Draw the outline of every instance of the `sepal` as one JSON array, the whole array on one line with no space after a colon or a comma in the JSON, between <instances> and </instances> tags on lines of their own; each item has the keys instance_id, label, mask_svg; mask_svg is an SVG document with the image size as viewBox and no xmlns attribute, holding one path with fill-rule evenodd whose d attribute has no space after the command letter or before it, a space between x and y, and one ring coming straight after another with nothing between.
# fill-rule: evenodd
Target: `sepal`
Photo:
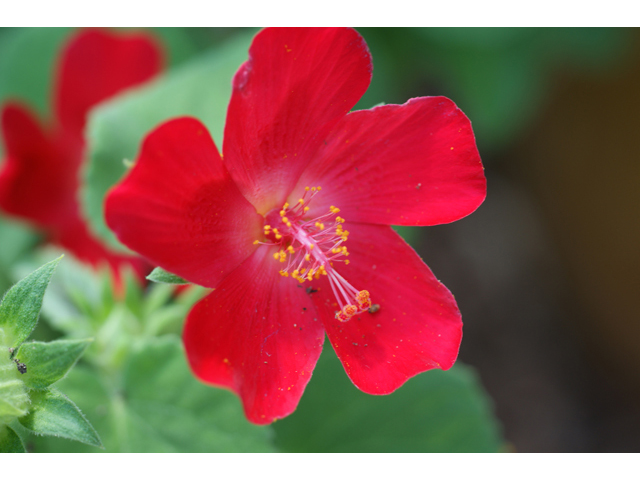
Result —
<instances>
[{"instance_id":1,"label":"sepal","mask_svg":"<svg viewBox=\"0 0 640 480\"><path fill-rule=\"evenodd\" d=\"M146 278L149 280L158 283L172 284L181 285L189 284L190 282L178 276L166 271L159 267L156 267Z\"/></svg>"},{"instance_id":2,"label":"sepal","mask_svg":"<svg viewBox=\"0 0 640 480\"><path fill-rule=\"evenodd\" d=\"M81 340L60 340L47 343L37 342L22 343L14 357L28 368L22 379L29 389L44 389L65 376L84 352L93 339L85 339Z\"/></svg>"},{"instance_id":3,"label":"sepal","mask_svg":"<svg viewBox=\"0 0 640 480\"><path fill-rule=\"evenodd\" d=\"M32 405L29 414L19 418L20 423L26 428L36 434L62 437L98 447L103 448L102 443L97 433L76 405L64 395L53 388L40 391L32 391L31 396Z\"/></svg>"}]
</instances>

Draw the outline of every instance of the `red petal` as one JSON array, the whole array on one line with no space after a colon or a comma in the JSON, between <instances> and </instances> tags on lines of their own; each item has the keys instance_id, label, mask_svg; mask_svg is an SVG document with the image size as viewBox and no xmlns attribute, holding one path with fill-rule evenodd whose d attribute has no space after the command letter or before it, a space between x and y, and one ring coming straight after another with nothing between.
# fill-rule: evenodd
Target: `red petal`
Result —
<instances>
[{"instance_id":1,"label":"red petal","mask_svg":"<svg viewBox=\"0 0 640 480\"><path fill-rule=\"evenodd\" d=\"M39 227L59 227L75 220L78 214L77 202L75 197L78 187L77 173L80 163L80 144L63 143L52 135L42 129L28 109L16 104L7 104L2 111L2 133L6 147L6 158L0 173L0 205L4 211L30 221Z\"/></svg>"},{"instance_id":2,"label":"red petal","mask_svg":"<svg viewBox=\"0 0 640 480\"><path fill-rule=\"evenodd\" d=\"M254 240L263 238L262 227L264 220L240 193L227 172L216 147L205 126L196 119L180 118L166 122L147 136L136 164L122 182L111 191L106 200L106 221L122 243L164 269L200 285L213 287L228 273L236 267L255 250Z\"/></svg>"},{"instance_id":3,"label":"red petal","mask_svg":"<svg viewBox=\"0 0 640 480\"><path fill-rule=\"evenodd\" d=\"M202 381L231 389L241 397L247 418L253 423L266 424L290 414L295 410L322 350L324 332L310 298L295 280L279 276L280 264L270 256L278 249L263 246L220 283L219 287L194 307L188 316L183 335L187 354L192 370Z\"/></svg>"},{"instance_id":4,"label":"red petal","mask_svg":"<svg viewBox=\"0 0 640 480\"><path fill-rule=\"evenodd\" d=\"M80 260L96 267L103 264L109 265L118 279L120 266L129 265L142 277L148 269L142 259L111 252L91 235L81 214L76 197L78 186L77 172L81 161L81 143L73 142L65 143L43 131L31 113L25 108L15 104L7 104L2 112L2 131L7 149L7 157L0 173L0 207L6 212L30 222L37 228L45 231L53 242L61 246Z\"/></svg>"},{"instance_id":5,"label":"red petal","mask_svg":"<svg viewBox=\"0 0 640 480\"><path fill-rule=\"evenodd\" d=\"M351 224L348 243L350 264L339 268L340 273L357 289L370 291L371 303L381 305L378 313L366 313L354 316L344 324L334 318L334 312L338 309L327 281L323 278L318 293L314 295L316 305L321 313L330 340L348 375L357 387L369 394L389 394L414 375L433 368L449 369L456 360L462 335L462 324L459 310L451 293L437 279L411 248L389 227L358 224Z\"/></svg>"},{"instance_id":6,"label":"red petal","mask_svg":"<svg viewBox=\"0 0 640 480\"><path fill-rule=\"evenodd\" d=\"M452 222L473 212L486 197L486 181L470 122L451 100L443 97L423 97L410 100L403 105L386 105L369 110L352 112L338 124L300 179L294 195L290 197L296 202L305 186L322 186L322 193L311 206L310 214L326 211L330 205L338 206L344 219L366 223L404 225L432 225Z\"/></svg>"},{"instance_id":7,"label":"red petal","mask_svg":"<svg viewBox=\"0 0 640 480\"><path fill-rule=\"evenodd\" d=\"M335 123L347 114L367 89L371 76L371 59L366 43L356 31L348 29L288 28L264 29L256 36L249 51L249 60L240 67L233 80L233 91L229 107L224 137L224 150L225 164L242 192L256 207L261 214L282 205L308 161Z\"/></svg>"},{"instance_id":8,"label":"red petal","mask_svg":"<svg viewBox=\"0 0 640 480\"><path fill-rule=\"evenodd\" d=\"M77 33L69 42L64 51L58 74L55 102L55 112L65 130L81 134L84 126L87 113L95 105L111 96L121 92L126 88L135 86L149 80L162 69L162 55L159 47L151 36L139 33L117 36L102 30L85 30Z\"/></svg>"}]
</instances>

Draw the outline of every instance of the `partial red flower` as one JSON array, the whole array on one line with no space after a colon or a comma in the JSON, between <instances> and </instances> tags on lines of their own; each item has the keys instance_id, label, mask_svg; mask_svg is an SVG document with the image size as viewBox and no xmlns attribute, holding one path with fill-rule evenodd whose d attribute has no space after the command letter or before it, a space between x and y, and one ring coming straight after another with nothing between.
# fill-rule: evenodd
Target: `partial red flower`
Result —
<instances>
[{"instance_id":1,"label":"partial red flower","mask_svg":"<svg viewBox=\"0 0 640 480\"><path fill-rule=\"evenodd\" d=\"M161 70L162 56L159 48L153 39L143 34L116 35L100 30L79 31L66 44L57 67L57 75L53 101L54 120L47 126L42 126L28 108L16 102L4 104L1 114L1 125L6 154L0 173L0 207L4 212L28 222L47 235L48 240L64 248L80 260L94 266L107 263L118 278L120 266L131 265L140 275L147 268L141 258L113 252L91 233L82 214L78 198L80 186L80 174L85 152L84 128L89 110L97 104L122 91L150 80Z\"/></svg>"},{"instance_id":2,"label":"partial red flower","mask_svg":"<svg viewBox=\"0 0 640 480\"><path fill-rule=\"evenodd\" d=\"M206 128L197 119L179 118L161 125L145 139L136 165L106 199L106 220L121 241L155 264L190 281L215 290L193 307L184 328L184 343L191 368L202 381L231 389L241 397L248 420L262 425L291 414L296 407L320 355L326 333L352 382L360 389L371 394L389 394L414 375L433 368L449 369L456 359L462 334L461 316L452 295L390 225L433 225L454 221L474 211L485 198L486 182L469 119L448 99L441 97L414 98L403 105L389 105L348 113L369 86L372 68L368 47L357 32L350 29L266 29L255 37L247 60L235 75L224 137L224 156L220 155Z\"/></svg>"}]
</instances>

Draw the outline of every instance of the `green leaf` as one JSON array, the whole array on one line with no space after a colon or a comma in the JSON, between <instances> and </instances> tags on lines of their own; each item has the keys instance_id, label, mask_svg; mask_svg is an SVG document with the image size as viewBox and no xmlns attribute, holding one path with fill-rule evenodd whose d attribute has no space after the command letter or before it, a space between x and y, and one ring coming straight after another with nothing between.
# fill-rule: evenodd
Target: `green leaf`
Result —
<instances>
[{"instance_id":1,"label":"green leaf","mask_svg":"<svg viewBox=\"0 0 640 480\"><path fill-rule=\"evenodd\" d=\"M156 267L146 278L156 283L175 284L183 285L191 283L171 273L166 271L159 267Z\"/></svg>"},{"instance_id":2,"label":"green leaf","mask_svg":"<svg viewBox=\"0 0 640 480\"><path fill-rule=\"evenodd\" d=\"M117 382L110 381L107 372L78 365L59 384L78 404L101 434L107 452L260 452L273 451L271 427L260 427L249 423L245 418L239 400L230 392L205 385L195 380L187 365L180 339L172 334L161 338L145 340L139 343L127 360ZM97 450L54 439L37 438L35 451L61 452Z\"/></svg>"},{"instance_id":3,"label":"green leaf","mask_svg":"<svg viewBox=\"0 0 640 480\"><path fill-rule=\"evenodd\" d=\"M137 156L142 139L159 124L171 118L188 115L198 118L206 125L219 146L221 145L227 105L231 94L231 81L240 64L247 60L247 52L253 33L251 29L216 47L209 53L204 54L180 66L145 89L135 91L103 104L91 113L87 130L89 162L83 196L87 215L95 233L115 247L123 249L104 223L103 204L106 193L127 171L123 159L134 160Z\"/></svg>"},{"instance_id":4,"label":"green leaf","mask_svg":"<svg viewBox=\"0 0 640 480\"><path fill-rule=\"evenodd\" d=\"M27 366L27 371L22 378L28 388L35 389L42 389L63 378L84 352L93 339L83 340L60 340L47 343L35 342L23 343L20 347L15 356L19 361Z\"/></svg>"},{"instance_id":5,"label":"green leaf","mask_svg":"<svg viewBox=\"0 0 640 480\"><path fill-rule=\"evenodd\" d=\"M25 447L20 438L13 429L6 425L0 425L0 453L25 453L26 451Z\"/></svg>"},{"instance_id":6,"label":"green leaf","mask_svg":"<svg viewBox=\"0 0 640 480\"><path fill-rule=\"evenodd\" d=\"M57 265L63 256L60 257L44 265L13 286L5 295L0 305L0 326L4 331L6 338L4 343L10 347L16 348L29 337L36 325L42 304L42 300L46 289Z\"/></svg>"},{"instance_id":7,"label":"green leaf","mask_svg":"<svg viewBox=\"0 0 640 480\"><path fill-rule=\"evenodd\" d=\"M29 414L19 419L20 423L26 428L37 434L61 437L98 447L103 446L97 433L75 404L64 395L52 388L44 391L32 391L31 396L32 406Z\"/></svg>"},{"instance_id":8,"label":"green leaf","mask_svg":"<svg viewBox=\"0 0 640 480\"><path fill-rule=\"evenodd\" d=\"M289 417L275 423L276 445L285 451L300 452L494 452L499 450L502 444L497 423L492 413L490 402L472 370L459 364L449 371L434 370L415 376L393 394L382 396L369 395L360 391L350 382L334 352L324 351L297 410Z\"/></svg>"}]
</instances>

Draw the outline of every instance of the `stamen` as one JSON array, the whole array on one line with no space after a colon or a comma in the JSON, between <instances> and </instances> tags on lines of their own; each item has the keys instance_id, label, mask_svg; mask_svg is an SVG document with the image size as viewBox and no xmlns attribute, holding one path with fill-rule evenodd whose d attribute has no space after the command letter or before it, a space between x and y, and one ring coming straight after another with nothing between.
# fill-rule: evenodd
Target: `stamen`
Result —
<instances>
[{"instance_id":1,"label":"stamen","mask_svg":"<svg viewBox=\"0 0 640 480\"><path fill-rule=\"evenodd\" d=\"M273 255L276 260L287 265L278 272L284 277L291 277L302 283L316 279L323 275L327 276L333 293L339 307L335 318L344 323L357 314L370 311L372 304L368 291L356 289L333 269L334 262L342 262L348 266L349 260L345 259L349 254L347 247L341 244L347 241L349 232L343 229L345 219L337 215L341 209L331 205L328 212L313 219L304 218L310 209L309 204L322 188L318 187L305 187L303 196L291 208L289 202L267 216L271 224L275 224L279 228L274 228L270 225L264 225L264 234L267 239L266 243L256 240L255 244L278 245L281 249Z\"/></svg>"}]
</instances>

